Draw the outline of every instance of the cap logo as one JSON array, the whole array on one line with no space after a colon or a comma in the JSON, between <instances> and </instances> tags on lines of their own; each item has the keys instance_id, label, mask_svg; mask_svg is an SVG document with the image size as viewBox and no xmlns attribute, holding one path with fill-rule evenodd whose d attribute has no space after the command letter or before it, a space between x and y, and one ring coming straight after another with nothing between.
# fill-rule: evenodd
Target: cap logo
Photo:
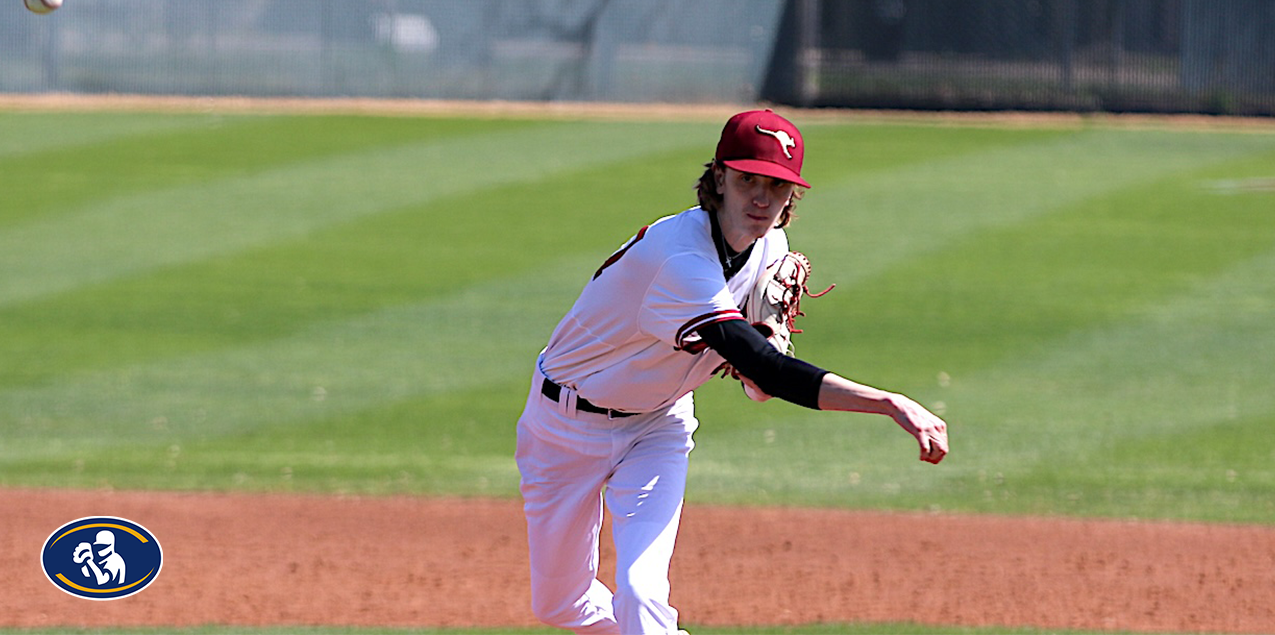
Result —
<instances>
[{"instance_id":1,"label":"cap logo","mask_svg":"<svg viewBox=\"0 0 1275 635\"><path fill-rule=\"evenodd\" d=\"M784 153L788 159L792 159L793 157L788 148L796 148L796 141L785 130L775 130L777 131L768 130L756 125L755 128L757 132L772 136L779 142Z\"/></svg>"}]
</instances>

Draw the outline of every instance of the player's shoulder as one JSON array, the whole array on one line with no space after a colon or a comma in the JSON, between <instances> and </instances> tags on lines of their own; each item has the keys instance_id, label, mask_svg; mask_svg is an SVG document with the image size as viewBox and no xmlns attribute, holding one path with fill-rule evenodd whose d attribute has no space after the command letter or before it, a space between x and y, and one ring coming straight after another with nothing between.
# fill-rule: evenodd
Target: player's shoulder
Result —
<instances>
[{"instance_id":1,"label":"player's shoulder","mask_svg":"<svg viewBox=\"0 0 1275 635\"><path fill-rule=\"evenodd\" d=\"M657 220L651 225L652 229L659 227L664 231L676 232L680 235L696 228L709 228L709 215L697 206L675 214L668 215Z\"/></svg>"},{"instance_id":2,"label":"player's shoulder","mask_svg":"<svg viewBox=\"0 0 1275 635\"><path fill-rule=\"evenodd\" d=\"M673 253L699 248L710 235L708 215L699 208L695 207L676 214L663 217L649 225L644 236L650 241L646 247Z\"/></svg>"},{"instance_id":3,"label":"player's shoulder","mask_svg":"<svg viewBox=\"0 0 1275 635\"><path fill-rule=\"evenodd\" d=\"M709 271L720 271L720 266L716 264L716 257L711 236L711 226L706 212L696 207L685 211L659 219L648 227L642 240L634 245L635 255L650 267L660 270L674 269L681 271L703 267Z\"/></svg>"},{"instance_id":4,"label":"player's shoulder","mask_svg":"<svg viewBox=\"0 0 1275 635\"><path fill-rule=\"evenodd\" d=\"M771 229L763 238L770 245L778 248L782 248L786 252L789 248L789 244L786 232L783 228L776 227Z\"/></svg>"},{"instance_id":5,"label":"player's shoulder","mask_svg":"<svg viewBox=\"0 0 1275 635\"><path fill-rule=\"evenodd\" d=\"M788 239L785 231L781 228L772 228L761 240L762 245L763 261L762 266L765 267L778 260L790 251Z\"/></svg>"}]
</instances>

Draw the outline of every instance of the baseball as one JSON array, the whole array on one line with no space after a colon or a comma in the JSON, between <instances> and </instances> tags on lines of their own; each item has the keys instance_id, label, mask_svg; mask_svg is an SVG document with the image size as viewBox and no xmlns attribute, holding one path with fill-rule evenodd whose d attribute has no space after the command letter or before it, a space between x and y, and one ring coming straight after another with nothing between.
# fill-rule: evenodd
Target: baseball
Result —
<instances>
[{"instance_id":1,"label":"baseball","mask_svg":"<svg viewBox=\"0 0 1275 635\"><path fill-rule=\"evenodd\" d=\"M36 14L47 14L59 8L62 4L62 0L23 0L27 9Z\"/></svg>"}]
</instances>

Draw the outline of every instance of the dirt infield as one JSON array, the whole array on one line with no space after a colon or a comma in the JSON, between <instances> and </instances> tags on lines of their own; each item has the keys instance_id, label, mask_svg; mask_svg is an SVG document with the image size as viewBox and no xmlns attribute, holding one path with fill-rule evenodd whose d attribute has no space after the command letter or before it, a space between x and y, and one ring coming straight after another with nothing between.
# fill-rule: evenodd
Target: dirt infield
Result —
<instances>
[{"instance_id":1,"label":"dirt infield","mask_svg":"<svg viewBox=\"0 0 1275 635\"><path fill-rule=\"evenodd\" d=\"M740 110L758 104L693 104L647 103L477 101L368 98L308 98L44 93L40 94L0 94L0 111L45 112L157 112L246 114L321 114L390 116L422 116L644 121L685 121L720 122ZM908 111L824 108L810 109L774 106L802 122L890 122L949 126L1048 127L1077 128L1096 126L1123 128L1155 128L1263 133L1275 133L1275 118L1177 114L1140 114L997 111Z\"/></svg>"},{"instance_id":2,"label":"dirt infield","mask_svg":"<svg viewBox=\"0 0 1275 635\"><path fill-rule=\"evenodd\" d=\"M441 626L530 626L524 527L518 501L0 489L0 569L8 574L7 592L0 595L0 627L262 625ZM688 625L743 625L865 621L1170 632L1275 633L1275 529L1244 526L865 513L827 510L726 508L689 505L673 566L673 600ZM107 515L128 518L150 529L162 545L165 565L156 581L138 595L111 602L86 601L63 593L44 577L38 558L49 533L75 518Z\"/></svg>"}]
</instances>

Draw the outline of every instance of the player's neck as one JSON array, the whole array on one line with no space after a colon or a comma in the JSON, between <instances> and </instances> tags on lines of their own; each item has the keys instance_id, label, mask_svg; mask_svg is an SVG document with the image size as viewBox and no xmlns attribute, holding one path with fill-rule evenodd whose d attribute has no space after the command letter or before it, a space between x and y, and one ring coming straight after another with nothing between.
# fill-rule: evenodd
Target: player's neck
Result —
<instances>
[{"instance_id":1,"label":"player's neck","mask_svg":"<svg viewBox=\"0 0 1275 635\"><path fill-rule=\"evenodd\" d=\"M723 234L726 244L730 249L737 253L742 253L750 248L755 243L756 238L750 235L740 234L733 236L729 231L724 229Z\"/></svg>"},{"instance_id":2,"label":"player's neck","mask_svg":"<svg viewBox=\"0 0 1275 635\"><path fill-rule=\"evenodd\" d=\"M720 219L716 213L710 213L711 233L725 277L729 279L740 270L749 257L754 240L748 240L742 249L737 249L727 238L723 228L720 223Z\"/></svg>"},{"instance_id":3,"label":"player's neck","mask_svg":"<svg viewBox=\"0 0 1275 635\"><path fill-rule=\"evenodd\" d=\"M722 246L727 248L736 253L741 253L747 250L756 241L756 237L750 234L742 228L731 224L722 222L721 212L712 215L714 218L714 224L724 244Z\"/></svg>"}]
</instances>

